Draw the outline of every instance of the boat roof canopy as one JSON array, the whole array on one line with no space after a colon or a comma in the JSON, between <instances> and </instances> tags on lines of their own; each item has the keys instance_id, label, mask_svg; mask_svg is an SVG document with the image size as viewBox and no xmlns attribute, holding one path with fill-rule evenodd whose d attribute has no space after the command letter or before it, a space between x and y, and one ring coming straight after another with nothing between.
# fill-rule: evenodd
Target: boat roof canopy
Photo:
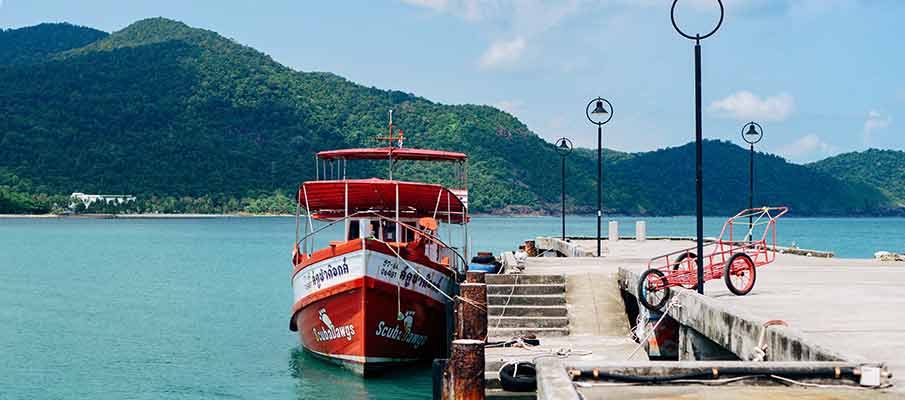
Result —
<instances>
[{"instance_id":1,"label":"boat roof canopy","mask_svg":"<svg viewBox=\"0 0 905 400\"><path fill-rule=\"evenodd\" d=\"M317 157L324 160L343 159L349 160L358 159L371 160L392 158L399 160L443 161L466 161L467 155L463 153L435 150L408 148L384 147L382 148L365 148L347 149L324 151L317 153Z\"/></svg>"},{"instance_id":2,"label":"boat roof canopy","mask_svg":"<svg viewBox=\"0 0 905 400\"><path fill-rule=\"evenodd\" d=\"M391 217L395 215L398 189L399 216L403 218L411 218L434 217L442 222L461 223L466 219L465 206L460 198L449 189L440 185L379 179L315 181L305 182L301 187L298 194L299 205L307 210L314 218L323 219L342 218L344 215L368 211ZM345 197L348 189L348 199Z\"/></svg>"}]
</instances>

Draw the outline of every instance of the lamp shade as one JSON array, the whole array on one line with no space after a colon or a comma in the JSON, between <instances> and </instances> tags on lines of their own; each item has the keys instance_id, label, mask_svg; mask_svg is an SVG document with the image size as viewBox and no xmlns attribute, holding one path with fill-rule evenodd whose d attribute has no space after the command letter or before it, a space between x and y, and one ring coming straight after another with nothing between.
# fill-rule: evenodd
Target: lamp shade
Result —
<instances>
[{"instance_id":1,"label":"lamp shade","mask_svg":"<svg viewBox=\"0 0 905 400\"><path fill-rule=\"evenodd\" d=\"M601 116L601 115L605 115L609 113L603 106L603 101L599 100L596 103L595 109L591 112L592 115Z\"/></svg>"}]
</instances>

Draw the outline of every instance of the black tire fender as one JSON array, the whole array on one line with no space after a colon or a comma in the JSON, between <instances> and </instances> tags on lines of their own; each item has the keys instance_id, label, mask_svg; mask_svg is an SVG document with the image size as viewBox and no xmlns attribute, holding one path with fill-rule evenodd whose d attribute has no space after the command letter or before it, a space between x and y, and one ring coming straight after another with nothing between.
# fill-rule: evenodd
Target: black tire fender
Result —
<instances>
[{"instance_id":1,"label":"black tire fender","mask_svg":"<svg viewBox=\"0 0 905 400\"><path fill-rule=\"evenodd\" d=\"M536 374L536 369L533 363L522 361L516 361L514 362L509 362L503 365L498 372L501 386L504 390L512 392L535 392L537 387Z\"/></svg>"}]
</instances>

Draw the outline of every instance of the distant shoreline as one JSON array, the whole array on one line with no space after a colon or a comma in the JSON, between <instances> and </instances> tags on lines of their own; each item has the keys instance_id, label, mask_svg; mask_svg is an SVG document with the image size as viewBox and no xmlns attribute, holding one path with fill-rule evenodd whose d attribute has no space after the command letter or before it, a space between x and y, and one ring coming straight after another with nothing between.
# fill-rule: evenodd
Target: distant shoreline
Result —
<instances>
[{"instance_id":1,"label":"distant shoreline","mask_svg":"<svg viewBox=\"0 0 905 400\"><path fill-rule=\"evenodd\" d=\"M0 214L0 220L5 219L53 219L57 218L64 219L210 219L233 218L282 217L294 217L294 214L260 214L239 212L241 213L217 214L179 213L114 214ZM790 216L786 218L853 218L890 219L903 218L905 215L850 215L846 216L836 215L805 215L801 216ZM545 217L560 217L555 215L540 213L471 213L471 217L513 217L522 218ZM670 218L693 217L695 215L642 215L620 214L606 214L605 218ZM570 217L579 216L593 217L595 214L566 214ZM705 215L705 218L726 218L726 216L710 215Z\"/></svg>"},{"instance_id":2,"label":"distant shoreline","mask_svg":"<svg viewBox=\"0 0 905 400\"><path fill-rule=\"evenodd\" d=\"M56 214L0 214L0 219L105 219L209 219L232 218L261 217L292 217L295 215L287 214L255 214L247 213L225 214L196 214L192 213L180 214L162 214L80 214L76 215Z\"/></svg>"}]
</instances>

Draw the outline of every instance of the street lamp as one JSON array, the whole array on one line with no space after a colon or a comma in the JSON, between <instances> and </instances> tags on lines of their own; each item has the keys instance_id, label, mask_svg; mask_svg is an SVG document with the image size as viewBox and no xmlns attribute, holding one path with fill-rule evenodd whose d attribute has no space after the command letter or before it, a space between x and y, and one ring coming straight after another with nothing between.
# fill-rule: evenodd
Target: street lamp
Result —
<instances>
[{"instance_id":1,"label":"street lamp","mask_svg":"<svg viewBox=\"0 0 905 400\"><path fill-rule=\"evenodd\" d=\"M566 227L565 218L566 212L565 203L566 199L565 195L566 161L566 156L573 150L573 144L571 140L565 137L559 138L556 143L556 151L560 156L562 161L561 166L561 184L562 212L561 218L562 220L562 240L565 241L566 235Z\"/></svg>"},{"instance_id":2,"label":"street lamp","mask_svg":"<svg viewBox=\"0 0 905 400\"><path fill-rule=\"evenodd\" d=\"M757 123L752 121L744 125L742 129L742 139L750 145L749 170L749 212L753 207L754 185L754 145L762 139L763 135L763 128ZM749 224L748 241L753 233L753 215L749 215Z\"/></svg>"},{"instance_id":3,"label":"street lamp","mask_svg":"<svg viewBox=\"0 0 905 400\"><path fill-rule=\"evenodd\" d=\"M601 230L602 208L602 125L606 124L612 118L613 108L611 103L607 100L601 97L597 97L589 102L586 108L586 115L589 121L598 126L598 141L597 154L598 168L597 191L597 256L601 257ZM592 111L591 105L596 105Z\"/></svg>"},{"instance_id":4,"label":"street lamp","mask_svg":"<svg viewBox=\"0 0 905 400\"><path fill-rule=\"evenodd\" d=\"M720 18L715 28L709 34L691 36L682 31L677 25L675 17L675 11L678 0L674 0L671 9L671 21L674 28L681 36L695 41L695 81L696 133L695 137L696 141L696 200L697 204L696 215L697 255L697 292L703 294L704 283L703 264L703 221L702 158L702 96L701 73L701 50L700 41L713 35L721 26L724 16L724 8L721 0L716 0L720 8Z\"/></svg>"}]
</instances>

